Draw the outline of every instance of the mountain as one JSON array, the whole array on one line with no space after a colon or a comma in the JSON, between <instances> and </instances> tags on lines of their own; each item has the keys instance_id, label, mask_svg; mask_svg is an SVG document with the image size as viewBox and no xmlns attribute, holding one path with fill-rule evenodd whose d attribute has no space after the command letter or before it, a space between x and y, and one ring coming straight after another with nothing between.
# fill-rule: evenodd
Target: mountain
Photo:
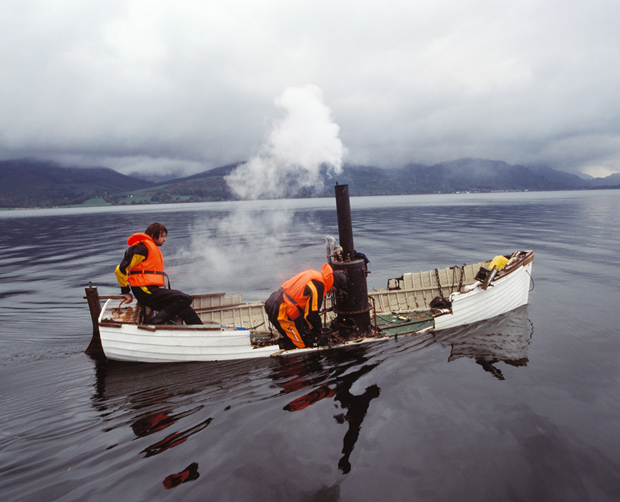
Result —
<instances>
[{"instance_id":1,"label":"mountain","mask_svg":"<svg viewBox=\"0 0 620 502\"><path fill-rule=\"evenodd\" d=\"M555 170L546 166L528 166L528 169L532 172L559 186L562 186L568 189L577 189L589 187L591 181L595 178L585 179L575 174Z\"/></svg>"},{"instance_id":2,"label":"mountain","mask_svg":"<svg viewBox=\"0 0 620 502\"><path fill-rule=\"evenodd\" d=\"M170 202L176 199L191 201L213 201L230 200L234 198L224 178L237 167L240 163L237 163L211 169L191 176L169 180L163 183L160 183L144 191L141 195L150 197L150 202Z\"/></svg>"},{"instance_id":3,"label":"mountain","mask_svg":"<svg viewBox=\"0 0 620 502\"><path fill-rule=\"evenodd\" d=\"M94 197L102 197L107 194L149 187L151 182L123 175L109 168L95 167L91 168L63 167L51 162L44 162L26 159L0 162L0 207L35 207L80 204Z\"/></svg>"},{"instance_id":4,"label":"mountain","mask_svg":"<svg viewBox=\"0 0 620 502\"><path fill-rule=\"evenodd\" d=\"M121 174L108 168L94 168L62 167L54 163L29 160L0 161L0 207L35 207L82 204L91 199L98 198L112 204L215 201L235 199L224 178L241 163L215 168L190 176L157 183ZM620 188L620 173L604 178L584 179L576 175L542 166L528 166L512 165L502 161L467 158L433 165L409 164L392 170L368 166L345 165L340 175L330 177L325 169L322 174L323 186L318 189L305 189L294 196L299 197L333 196L333 184L348 184L351 196L470 192L568 190L608 188Z\"/></svg>"},{"instance_id":5,"label":"mountain","mask_svg":"<svg viewBox=\"0 0 620 502\"><path fill-rule=\"evenodd\" d=\"M344 171L352 180L350 192L356 195L372 195L382 193L400 194L417 193L449 193L469 191L474 192L541 190L561 190L585 188L587 183L576 176L549 169L540 169L533 171L523 166L510 165L505 162L482 159L460 159L454 161L441 163L429 166L421 164L411 164L402 168L382 171L375 168L362 168L350 167ZM572 183L573 176L581 181L580 185Z\"/></svg>"},{"instance_id":6,"label":"mountain","mask_svg":"<svg viewBox=\"0 0 620 502\"><path fill-rule=\"evenodd\" d=\"M620 186L620 173L615 173L605 178L594 178L589 181L589 186L598 188L599 187L609 187L616 186L614 187Z\"/></svg>"}]
</instances>

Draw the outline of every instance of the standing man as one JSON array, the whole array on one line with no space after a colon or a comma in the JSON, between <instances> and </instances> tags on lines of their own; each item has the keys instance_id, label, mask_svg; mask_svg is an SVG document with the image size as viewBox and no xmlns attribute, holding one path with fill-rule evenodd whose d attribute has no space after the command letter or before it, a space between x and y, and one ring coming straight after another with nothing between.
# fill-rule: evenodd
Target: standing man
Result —
<instances>
[{"instance_id":1,"label":"standing man","mask_svg":"<svg viewBox=\"0 0 620 502\"><path fill-rule=\"evenodd\" d=\"M344 286L346 282L346 275L340 271L333 271L329 264L323 264L320 272L313 270L308 270L300 273L282 284L281 288L270 296L264 306L270 321L283 336L280 347L287 350L308 346L303 336L309 331L315 335L320 334L322 325L319 313L323 300L327 294Z\"/></svg>"},{"instance_id":2,"label":"standing man","mask_svg":"<svg viewBox=\"0 0 620 502\"><path fill-rule=\"evenodd\" d=\"M129 237L128 242L129 247L126 251L123 260L117 267L115 273L122 293L125 297L125 302L129 303L133 300L132 291L138 302L158 312L152 320L152 324L163 324L178 315L187 325L204 324L191 306L192 297L179 291L165 288L165 277L163 256L159 248L166 241L167 231L166 226L156 222L149 225L144 233L136 233Z\"/></svg>"}]
</instances>

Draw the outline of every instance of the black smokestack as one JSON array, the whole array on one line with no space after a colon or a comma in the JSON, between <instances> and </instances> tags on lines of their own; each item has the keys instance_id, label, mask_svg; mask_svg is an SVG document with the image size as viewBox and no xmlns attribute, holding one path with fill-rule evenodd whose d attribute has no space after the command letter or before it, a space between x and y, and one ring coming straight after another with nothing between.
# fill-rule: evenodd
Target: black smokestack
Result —
<instances>
[{"instance_id":1,"label":"black smokestack","mask_svg":"<svg viewBox=\"0 0 620 502\"><path fill-rule=\"evenodd\" d=\"M337 329L341 338L352 339L369 335L371 330L370 319L370 310L366 277L368 273L365 256L356 253L354 248L348 185L336 185L335 190L340 244L343 252L334 258L333 269L342 271L347 276L347 282L342 291L337 294L334 311L337 315Z\"/></svg>"},{"instance_id":2,"label":"black smokestack","mask_svg":"<svg viewBox=\"0 0 620 502\"><path fill-rule=\"evenodd\" d=\"M336 202L338 222L340 246L343 248L343 259L353 258L355 253L353 240L351 216L348 185L336 185L335 188Z\"/></svg>"}]
</instances>

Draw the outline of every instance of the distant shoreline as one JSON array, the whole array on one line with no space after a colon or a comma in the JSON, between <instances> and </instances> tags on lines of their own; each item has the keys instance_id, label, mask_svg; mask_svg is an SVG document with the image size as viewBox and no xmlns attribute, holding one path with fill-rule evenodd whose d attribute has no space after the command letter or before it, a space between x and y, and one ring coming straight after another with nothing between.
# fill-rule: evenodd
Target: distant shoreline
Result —
<instances>
[{"instance_id":1,"label":"distant shoreline","mask_svg":"<svg viewBox=\"0 0 620 502\"><path fill-rule=\"evenodd\" d=\"M91 203L92 199L82 204L47 206L2 207L0 207L0 211L29 210L39 210L102 207L126 207L163 205L176 204L206 203L221 202L240 202L245 200L239 199L201 200L187 200L190 198L184 198L180 198L164 201L166 202L150 201L134 201L126 203L111 203L104 201L100 203ZM540 193L547 192L551 193L562 192L572 192L610 190L620 190L620 185L614 186L583 188L556 190L533 190L529 189L525 190L505 190L471 191L439 192L390 194L373 194L351 195L351 198L368 197L414 196L441 195L465 195L469 194L486 195L504 193ZM288 200L317 199L332 198L327 196L322 195L314 197L302 197L270 199L250 199L253 200Z\"/></svg>"}]
</instances>

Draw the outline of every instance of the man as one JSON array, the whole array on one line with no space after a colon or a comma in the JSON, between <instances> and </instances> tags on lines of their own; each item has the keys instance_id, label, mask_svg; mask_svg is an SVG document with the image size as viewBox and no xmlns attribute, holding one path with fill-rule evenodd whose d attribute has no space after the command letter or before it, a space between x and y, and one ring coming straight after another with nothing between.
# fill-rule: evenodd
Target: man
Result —
<instances>
[{"instance_id":1,"label":"man","mask_svg":"<svg viewBox=\"0 0 620 502\"><path fill-rule=\"evenodd\" d=\"M128 242L129 246L122 261L116 268L116 277L127 304L133 301L132 291L138 302L158 312L152 320L152 324L163 324L176 316L180 317L186 324L203 324L200 318L191 307L192 298L188 295L179 291L165 288L165 277L163 257L159 248L166 241L167 231L166 226L156 222L148 226L144 233L136 233L129 237Z\"/></svg>"},{"instance_id":2,"label":"man","mask_svg":"<svg viewBox=\"0 0 620 502\"><path fill-rule=\"evenodd\" d=\"M309 330L312 335L320 334L322 325L319 313L323 300L327 294L344 286L346 282L346 275L340 271L333 271L329 264L323 264L320 272L313 270L304 271L282 284L281 288L272 294L265 304L265 309L270 321L283 336L280 342L281 348L286 349L302 348L307 346L306 334Z\"/></svg>"}]
</instances>

